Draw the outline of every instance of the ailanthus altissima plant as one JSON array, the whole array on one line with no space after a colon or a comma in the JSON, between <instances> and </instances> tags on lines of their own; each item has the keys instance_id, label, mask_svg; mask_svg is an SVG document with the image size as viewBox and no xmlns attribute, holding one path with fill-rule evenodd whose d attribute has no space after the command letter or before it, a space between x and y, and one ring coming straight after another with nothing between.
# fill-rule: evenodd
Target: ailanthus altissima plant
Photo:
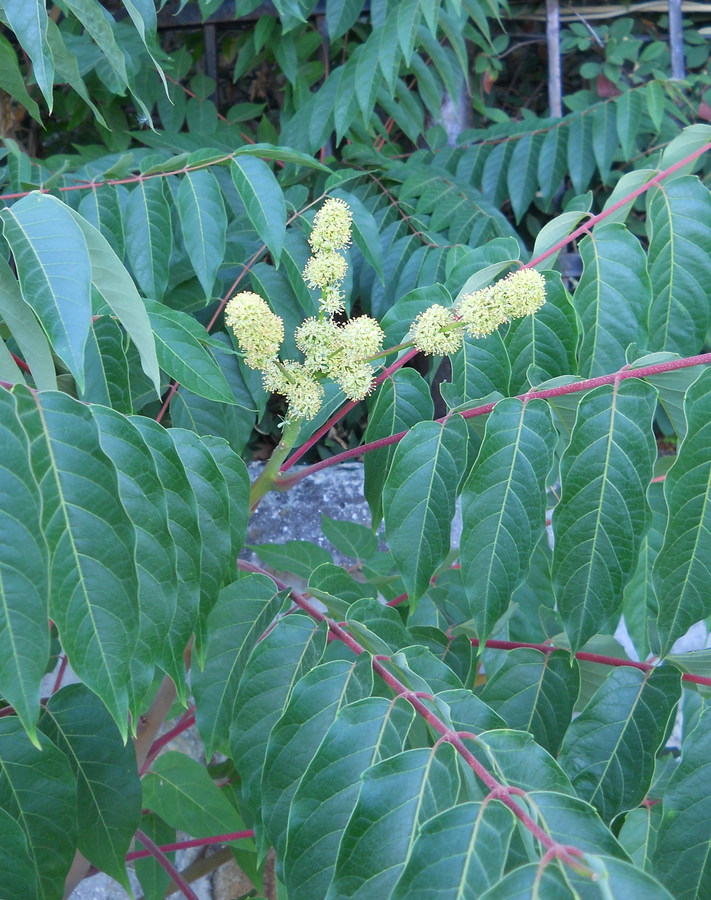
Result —
<instances>
[{"instance_id":1,"label":"ailanthus altissima plant","mask_svg":"<svg viewBox=\"0 0 711 900\"><path fill-rule=\"evenodd\" d=\"M327 3L328 47L318 47L291 4L275 4L282 17L239 34L238 75L278 53L287 81L277 119L246 102L218 111L209 79L192 72L183 46L163 58L149 7L126 3L124 22L88 3L61 3L51 18L42 3L0 3L4 20L25 49L33 70L0 41L26 115L42 117L38 99L92 142L52 158L60 128L50 120L42 159L6 140L0 222L0 899L60 900L96 867L126 887L132 864L147 900L162 898L171 885L193 900L192 869L180 872L173 850L218 843L260 888L270 847L280 896L293 900L469 899L705 900L711 878L709 650L703 649L709 615L711 440L711 198L703 174L711 148L709 125L678 131L678 107L664 115L664 146L643 147L630 171L625 161L648 125L630 96L552 125L441 146L434 125L420 150L419 104L453 88L469 56L494 53L497 3L372 4L370 19L354 4ZM242 558L249 516L262 497L353 457L362 457L372 528L324 519L324 534L349 562L338 566L322 545L260 545L261 567ZM505 177L514 220L524 214L534 169L542 207L592 178L590 148L620 181L552 212L532 243L499 208L500 160L517 154ZM124 128L121 90L140 97L157 130ZM194 726L205 750L206 766L178 751L173 739ZM247 469L256 435L274 450L252 484ZM575 245L583 271L564 280L559 255ZM351 448L334 450L327 437L346 421ZM302 591L274 576L275 569L300 576ZM696 651L676 643L692 629ZM461 536L450 539L459 507Z\"/></svg>"}]
</instances>

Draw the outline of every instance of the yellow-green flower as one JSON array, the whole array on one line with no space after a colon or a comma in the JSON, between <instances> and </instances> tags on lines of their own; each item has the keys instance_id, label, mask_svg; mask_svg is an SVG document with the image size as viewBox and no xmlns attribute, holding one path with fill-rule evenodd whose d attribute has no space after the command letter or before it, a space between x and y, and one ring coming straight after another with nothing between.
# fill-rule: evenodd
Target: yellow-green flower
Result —
<instances>
[{"instance_id":1,"label":"yellow-green flower","mask_svg":"<svg viewBox=\"0 0 711 900\"><path fill-rule=\"evenodd\" d=\"M326 251L334 251L346 248L350 243L351 238L352 216L350 208L345 201L335 198L329 198L315 216L313 227L309 240L312 251L316 254Z\"/></svg>"},{"instance_id":2,"label":"yellow-green flower","mask_svg":"<svg viewBox=\"0 0 711 900\"><path fill-rule=\"evenodd\" d=\"M314 373L319 371L327 373L329 368L330 357L338 349L340 331L339 327L330 319L319 320L313 317L304 321L297 329L295 333L295 341L298 348L305 356L304 365L307 371Z\"/></svg>"},{"instance_id":3,"label":"yellow-green flower","mask_svg":"<svg viewBox=\"0 0 711 900\"><path fill-rule=\"evenodd\" d=\"M240 348L245 353L245 362L250 368L261 369L277 358L284 335L284 327L282 319L272 312L265 300L255 293L247 291L236 294L225 306L225 324L232 329L236 337Z\"/></svg>"},{"instance_id":4,"label":"yellow-green flower","mask_svg":"<svg viewBox=\"0 0 711 900\"><path fill-rule=\"evenodd\" d=\"M339 344L343 351L343 355L350 360L360 361L377 354L381 351L384 339L384 334L378 322L369 316L364 315L350 320L339 329Z\"/></svg>"},{"instance_id":5,"label":"yellow-green flower","mask_svg":"<svg viewBox=\"0 0 711 900\"><path fill-rule=\"evenodd\" d=\"M322 296L319 302L322 312L329 316L333 316L344 310L344 293L335 285L327 285L322 292Z\"/></svg>"},{"instance_id":6,"label":"yellow-green flower","mask_svg":"<svg viewBox=\"0 0 711 900\"><path fill-rule=\"evenodd\" d=\"M419 314L416 318L411 329L412 340L419 351L432 355L448 355L457 351L462 343L462 336L461 329L458 325L453 310L437 303Z\"/></svg>"},{"instance_id":7,"label":"yellow-green flower","mask_svg":"<svg viewBox=\"0 0 711 900\"><path fill-rule=\"evenodd\" d=\"M335 369L333 375L335 379L347 397L354 402L364 399L372 390L374 385L374 369L367 363L361 363L353 362L348 365Z\"/></svg>"},{"instance_id":8,"label":"yellow-green flower","mask_svg":"<svg viewBox=\"0 0 711 900\"><path fill-rule=\"evenodd\" d=\"M292 416L297 419L312 419L320 409L324 396L324 390L320 383L314 379L302 364L292 360L288 360L281 365L273 364L265 370L263 378L265 389L278 393L286 398L289 408L287 416Z\"/></svg>"},{"instance_id":9,"label":"yellow-green flower","mask_svg":"<svg viewBox=\"0 0 711 900\"><path fill-rule=\"evenodd\" d=\"M344 280L348 268L346 260L342 255L334 251L324 251L309 259L304 269L303 278L311 289L319 288L323 290L331 286L337 286Z\"/></svg>"},{"instance_id":10,"label":"yellow-green flower","mask_svg":"<svg viewBox=\"0 0 711 900\"><path fill-rule=\"evenodd\" d=\"M500 297L495 296L492 288L488 287L462 296L457 305L457 312L463 324L467 334L476 338L490 334L502 324L508 321L508 313L506 305L501 303Z\"/></svg>"},{"instance_id":11,"label":"yellow-green flower","mask_svg":"<svg viewBox=\"0 0 711 900\"><path fill-rule=\"evenodd\" d=\"M540 272L532 268L522 268L510 274L494 286L493 291L495 297L506 307L509 318L518 318L537 312L545 302L545 278Z\"/></svg>"}]
</instances>

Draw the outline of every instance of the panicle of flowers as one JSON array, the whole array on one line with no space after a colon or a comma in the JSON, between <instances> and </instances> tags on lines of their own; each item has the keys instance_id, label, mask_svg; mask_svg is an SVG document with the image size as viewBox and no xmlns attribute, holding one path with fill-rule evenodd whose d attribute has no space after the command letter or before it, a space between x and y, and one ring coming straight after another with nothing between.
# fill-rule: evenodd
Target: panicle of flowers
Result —
<instances>
[{"instance_id":1,"label":"panicle of flowers","mask_svg":"<svg viewBox=\"0 0 711 900\"><path fill-rule=\"evenodd\" d=\"M320 311L322 315L333 316L343 310L343 296L340 287L345 278L348 266L346 260L339 251L344 250L351 243L352 215L348 204L339 199L329 198L315 216L314 222L309 241L313 254L308 260L302 276L310 289L321 289Z\"/></svg>"},{"instance_id":2,"label":"panicle of flowers","mask_svg":"<svg viewBox=\"0 0 711 900\"><path fill-rule=\"evenodd\" d=\"M315 416L323 402L324 390L320 382L325 377L337 382L349 399L360 400L372 390L376 364L369 359L378 355L382 349L384 334L376 320L364 315L340 325L332 317L342 309L343 299L340 287L347 270L347 261L338 251L344 249L350 241L352 219L349 207L342 200L329 200L316 215L310 241L314 253L304 271L304 278L311 288L318 287L322 292L319 316L306 319L295 331L295 344L304 356L304 361L280 360L278 354L284 335L283 323L262 298L251 292L238 293L226 306L225 322L234 332L247 364L262 371L265 390L283 395L288 405L288 417L308 419Z\"/></svg>"},{"instance_id":3,"label":"panicle of flowers","mask_svg":"<svg viewBox=\"0 0 711 900\"><path fill-rule=\"evenodd\" d=\"M411 338L418 349L427 354L446 355L458 351L462 341L462 331L471 337L478 338L492 333L501 325L510 321L537 312L545 302L545 279L541 273L531 268L523 268L508 275L494 285L462 296L454 309L434 305L418 315L411 329Z\"/></svg>"},{"instance_id":4,"label":"panicle of flowers","mask_svg":"<svg viewBox=\"0 0 711 900\"><path fill-rule=\"evenodd\" d=\"M329 198L315 216L312 232L309 238L309 243L314 253L345 249L351 242L352 214L349 206L345 201L335 198Z\"/></svg>"}]
</instances>

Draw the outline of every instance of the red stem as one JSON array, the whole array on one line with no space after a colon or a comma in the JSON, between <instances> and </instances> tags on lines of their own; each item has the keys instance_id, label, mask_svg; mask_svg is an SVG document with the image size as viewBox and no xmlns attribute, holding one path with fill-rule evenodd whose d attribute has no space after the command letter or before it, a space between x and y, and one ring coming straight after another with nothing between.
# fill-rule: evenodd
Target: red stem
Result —
<instances>
[{"instance_id":1,"label":"red stem","mask_svg":"<svg viewBox=\"0 0 711 900\"><path fill-rule=\"evenodd\" d=\"M517 399L526 400L537 398L545 399L588 390L634 377L641 378L679 369L702 365L711 364L711 353L707 353L634 369L624 368L614 373L539 391L532 391L517 395ZM286 490L299 481L318 471L368 452L397 443L405 437L408 432L405 431L353 448L306 467L297 473L280 478L277 485L279 490ZM499 400L459 413L463 418L467 419L490 413ZM287 468L299 456L298 452L281 469ZM446 416L434 421L445 422ZM397 363L387 370L388 374ZM331 422L338 419L334 417Z\"/></svg>"},{"instance_id":2,"label":"red stem","mask_svg":"<svg viewBox=\"0 0 711 900\"><path fill-rule=\"evenodd\" d=\"M30 374L30 368L24 360L19 357L14 353L11 352L11 355L14 361L18 366L22 370Z\"/></svg>"},{"instance_id":3,"label":"red stem","mask_svg":"<svg viewBox=\"0 0 711 900\"><path fill-rule=\"evenodd\" d=\"M158 849L165 853L185 849L210 845L220 843L225 843L254 837L254 830L246 830L240 832L230 833L204 838L192 839L165 845L161 845ZM134 851L127 854L126 858L126 862L151 856L151 852L147 850L141 851Z\"/></svg>"},{"instance_id":4,"label":"red stem","mask_svg":"<svg viewBox=\"0 0 711 900\"><path fill-rule=\"evenodd\" d=\"M62 654L59 667L52 690L52 694L55 694L61 687L68 663L68 658L66 654Z\"/></svg>"},{"instance_id":5,"label":"red stem","mask_svg":"<svg viewBox=\"0 0 711 900\"><path fill-rule=\"evenodd\" d=\"M177 736L191 727L195 724L195 706L193 705L181 716L175 726L155 740L151 746L144 762L138 775L143 776L159 753L161 749Z\"/></svg>"},{"instance_id":6,"label":"red stem","mask_svg":"<svg viewBox=\"0 0 711 900\"><path fill-rule=\"evenodd\" d=\"M579 870L580 864L569 850L551 838L514 800L514 795L521 796L521 791L507 786L497 781L466 747L459 733L449 727L428 708L415 691L411 690L387 669L379 659L372 658L372 668L394 692L396 696L405 698L420 716L455 749L489 790L491 797L500 800L541 844L548 849L555 848L563 862ZM357 656L369 652L342 627L315 608L300 594L291 589L291 599L315 621L326 623L331 634L343 643ZM269 575L282 590L288 587L266 571L254 565L238 561L238 566L244 570Z\"/></svg>"},{"instance_id":7,"label":"red stem","mask_svg":"<svg viewBox=\"0 0 711 900\"><path fill-rule=\"evenodd\" d=\"M574 655L578 660L616 667L633 667L643 671L649 671L656 667L651 662L641 662L582 651L577 651ZM568 652L567 648L558 647L550 644L544 644L490 639L484 642L486 647L492 649L511 650L521 648L528 648L535 649L544 653L550 653L556 650L564 650ZM707 686L711 686L711 677L706 677L683 672L682 677L683 681ZM471 639L472 646L480 646L480 641L476 639Z\"/></svg>"},{"instance_id":8,"label":"red stem","mask_svg":"<svg viewBox=\"0 0 711 900\"><path fill-rule=\"evenodd\" d=\"M199 900L197 894L193 891L188 883L181 875L159 846L154 843L142 830L136 829L136 837L146 848L148 855L153 856L158 863L167 873L178 889L181 890L187 900Z\"/></svg>"}]
</instances>

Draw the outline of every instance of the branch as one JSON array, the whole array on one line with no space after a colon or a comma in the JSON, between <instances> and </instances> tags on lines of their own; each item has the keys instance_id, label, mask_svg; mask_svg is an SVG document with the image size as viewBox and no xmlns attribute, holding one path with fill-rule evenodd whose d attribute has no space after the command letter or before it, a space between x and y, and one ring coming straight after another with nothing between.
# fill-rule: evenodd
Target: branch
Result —
<instances>
[{"instance_id":1,"label":"branch","mask_svg":"<svg viewBox=\"0 0 711 900\"><path fill-rule=\"evenodd\" d=\"M254 837L254 831L250 829L244 831L219 835L210 837L187 840L164 845L161 845L158 849L165 853L186 849L205 846L215 844L221 844ZM154 855L148 850L134 851L127 854L126 858L126 862Z\"/></svg>"},{"instance_id":2,"label":"branch","mask_svg":"<svg viewBox=\"0 0 711 900\"><path fill-rule=\"evenodd\" d=\"M633 369L625 367L617 372L553 388L516 395L520 400L545 399L577 392L587 391L599 386L615 383L633 377L642 378L689 367L711 364L711 353L707 353ZM397 443L405 437L408 432L405 431L356 447L304 468L297 473L280 478L279 489L286 490L299 481L318 471L372 451ZM463 418L467 419L490 413L499 400L459 413ZM441 423L448 417L444 416L434 421ZM282 470L295 461L293 456ZM388 373L398 364L393 364Z\"/></svg>"},{"instance_id":3,"label":"branch","mask_svg":"<svg viewBox=\"0 0 711 900\"><path fill-rule=\"evenodd\" d=\"M372 668L395 693L397 697L404 697L416 711L445 742L450 743L488 789L490 797L500 800L532 835L548 850L552 851L558 859L582 874L590 874L588 869L582 865L577 857L579 850L558 843L552 838L520 807L513 797L525 796L525 792L508 786L498 781L471 752L464 743L464 739L477 739L474 735L460 733L451 728L426 706L419 693L411 690L383 665L383 656L372 659ZM342 642L357 656L369 652L342 627L310 604L303 596L291 588L290 596L294 603L316 621L325 622L331 635ZM273 579L281 590L290 587L264 570L250 564L239 566L245 570L260 572Z\"/></svg>"}]
</instances>

